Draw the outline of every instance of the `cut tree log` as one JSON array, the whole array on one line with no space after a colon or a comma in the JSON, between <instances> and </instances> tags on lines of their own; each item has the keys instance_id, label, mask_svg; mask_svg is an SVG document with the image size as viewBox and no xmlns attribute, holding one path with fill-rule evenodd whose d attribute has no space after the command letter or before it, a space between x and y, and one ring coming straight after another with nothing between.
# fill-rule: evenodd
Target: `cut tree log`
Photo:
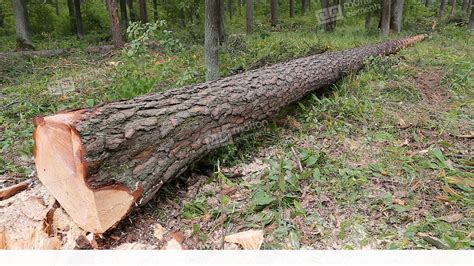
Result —
<instances>
[{"instance_id":1,"label":"cut tree log","mask_svg":"<svg viewBox=\"0 0 474 266\"><path fill-rule=\"evenodd\" d=\"M115 225L136 205L143 205L170 179L183 173L191 163L198 161L211 151L226 144L233 135L262 126L264 121L276 113L283 107L300 99L308 93L334 82L346 74L360 69L368 57L395 53L402 48L424 39L425 34L342 51L311 56L200 84L147 95L130 100L111 103L91 108L65 112L35 119L36 128L34 133L35 147L35 161L39 179L78 225L85 230L96 233L102 233Z\"/></svg>"}]
</instances>

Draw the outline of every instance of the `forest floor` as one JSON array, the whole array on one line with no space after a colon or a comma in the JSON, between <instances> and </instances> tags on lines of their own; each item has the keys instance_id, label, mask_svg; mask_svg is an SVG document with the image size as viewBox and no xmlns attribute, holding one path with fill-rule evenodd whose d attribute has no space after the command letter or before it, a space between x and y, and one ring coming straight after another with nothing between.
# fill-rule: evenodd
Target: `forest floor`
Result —
<instances>
[{"instance_id":1,"label":"forest floor","mask_svg":"<svg viewBox=\"0 0 474 266\"><path fill-rule=\"evenodd\" d=\"M448 25L424 41L389 57L370 59L362 71L352 74L325 90L308 95L304 100L285 109L263 129L243 135L180 178L165 186L154 200L133 213L116 228L102 236L99 242L100 248L113 248L125 243L139 243L151 248L161 248L171 234L179 234L185 247L191 249L238 249L237 245L224 242L224 236L251 229L264 230L263 249L468 249L474 246L473 224L474 188L473 160L474 142L474 82L472 74L474 58L472 39L465 29ZM0 64L0 158L0 183L5 186L35 175L32 160L32 117L51 113L68 108L78 108L202 81L204 77L201 46L193 46L171 55L165 51L155 51L132 57L122 54L87 55L79 53L51 59L18 59ZM228 39L222 55L222 76L325 50L339 50L378 41L378 36L340 29L333 35L319 35L301 32L261 34L248 38L237 36ZM73 91L59 96L50 93L59 89Z\"/></svg>"}]
</instances>

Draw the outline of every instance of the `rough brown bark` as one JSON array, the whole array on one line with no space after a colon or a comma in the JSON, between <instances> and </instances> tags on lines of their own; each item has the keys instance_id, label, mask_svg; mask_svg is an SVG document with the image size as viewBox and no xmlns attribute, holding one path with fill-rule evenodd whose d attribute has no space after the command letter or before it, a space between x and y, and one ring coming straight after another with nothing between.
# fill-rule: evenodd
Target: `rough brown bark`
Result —
<instances>
[{"instance_id":1,"label":"rough brown bark","mask_svg":"<svg viewBox=\"0 0 474 266\"><path fill-rule=\"evenodd\" d=\"M272 26L276 26L278 23L278 1L276 0L271 0L271 24Z\"/></svg>"},{"instance_id":2,"label":"rough brown bark","mask_svg":"<svg viewBox=\"0 0 474 266\"><path fill-rule=\"evenodd\" d=\"M17 50L35 50L32 43L31 34L28 26L28 22L26 4L24 0L12 0L13 13L15 18L16 32Z\"/></svg>"},{"instance_id":3,"label":"rough brown bark","mask_svg":"<svg viewBox=\"0 0 474 266\"><path fill-rule=\"evenodd\" d=\"M116 1L114 0L107 0L107 1L109 8L109 18L111 23L112 39L113 43L116 48L120 48L123 47L124 43L122 36L120 25L119 18L117 11Z\"/></svg>"},{"instance_id":4,"label":"rough brown bark","mask_svg":"<svg viewBox=\"0 0 474 266\"><path fill-rule=\"evenodd\" d=\"M320 54L270 66L218 80L143 96L130 100L106 104L98 107L73 111L35 119L35 160L38 177L62 206L81 227L89 231L103 232L121 220L135 204L142 205L151 199L165 182L183 173L191 163L198 161L211 151L226 144L232 136L253 128L275 114L283 107L300 99L310 92L334 82L346 74L361 68L368 57L395 53L400 49L423 39L424 35L401 39L337 52Z\"/></svg>"},{"instance_id":5,"label":"rough brown bark","mask_svg":"<svg viewBox=\"0 0 474 266\"><path fill-rule=\"evenodd\" d=\"M402 28L403 13L404 5L404 0L392 0L391 11L390 29L391 29L393 33L398 34L399 34Z\"/></svg>"},{"instance_id":6,"label":"rough brown bark","mask_svg":"<svg viewBox=\"0 0 474 266\"><path fill-rule=\"evenodd\" d=\"M380 33L382 36L387 36L389 35L390 25L391 4L391 0L383 0L383 5L381 14L381 18Z\"/></svg>"},{"instance_id":7,"label":"rough brown bark","mask_svg":"<svg viewBox=\"0 0 474 266\"><path fill-rule=\"evenodd\" d=\"M205 62L207 70L206 77L207 80L214 80L219 78L219 56L218 56L220 36L220 20L222 19L220 16L220 4L221 0L205 0L205 41L204 45L205 55Z\"/></svg>"}]
</instances>

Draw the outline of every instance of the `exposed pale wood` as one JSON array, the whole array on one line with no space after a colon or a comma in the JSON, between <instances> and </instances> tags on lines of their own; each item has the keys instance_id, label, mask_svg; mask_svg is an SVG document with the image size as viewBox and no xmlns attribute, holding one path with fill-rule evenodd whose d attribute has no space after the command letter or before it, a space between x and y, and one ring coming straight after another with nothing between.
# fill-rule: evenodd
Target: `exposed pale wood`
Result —
<instances>
[{"instance_id":1,"label":"exposed pale wood","mask_svg":"<svg viewBox=\"0 0 474 266\"><path fill-rule=\"evenodd\" d=\"M126 215L134 202L134 198L127 189L123 189L119 186L106 187L96 190L91 189L85 182L85 163L82 157L84 153L80 137L69 125L78 115L73 112L45 118L37 122L35 151L38 155L35 160L39 178L44 185L48 187L50 191L79 226L95 233L101 233L114 225Z\"/></svg>"},{"instance_id":2,"label":"exposed pale wood","mask_svg":"<svg viewBox=\"0 0 474 266\"><path fill-rule=\"evenodd\" d=\"M12 186L0 189L0 200L4 200L11 197L24 190L27 189L30 183L30 181L29 180L18 183Z\"/></svg>"}]
</instances>

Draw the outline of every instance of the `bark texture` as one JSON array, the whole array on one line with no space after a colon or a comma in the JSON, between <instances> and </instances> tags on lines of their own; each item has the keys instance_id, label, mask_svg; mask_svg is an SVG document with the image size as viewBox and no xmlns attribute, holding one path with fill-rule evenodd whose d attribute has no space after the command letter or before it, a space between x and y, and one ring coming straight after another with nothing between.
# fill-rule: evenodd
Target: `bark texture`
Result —
<instances>
[{"instance_id":1,"label":"bark texture","mask_svg":"<svg viewBox=\"0 0 474 266\"><path fill-rule=\"evenodd\" d=\"M209 80L214 80L219 78L219 66L218 51L219 47L220 7L220 0L205 0L205 41L204 45L205 51L205 62L207 70L206 79Z\"/></svg>"},{"instance_id":2,"label":"bark texture","mask_svg":"<svg viewBox=\"0 0 474 266\"><path fill-rule=\"evenodd\" d=\"M444 16L447 2L447 0L441 0L440 5L438 12L438 17L440 18Z\"/></svg>"},{"instance_id":3,"label":"bark texture","mask_svg":"<svg viewBox=\"0 0 474 266\"><path fill-rule=\"evenodd\" d=\"M76 33L78 38L81 39L84 37L84 31L82 19L81 8L81 4L80 0L73 0L73 9L75 18L76 28Z\"/></svg>"},{"instance_id":4,"label":"bark texture","mask_svg":"<svg viewBox=\"0 0 474 266\"><path fill-rule=\"evenodd\" d=\"M211 151L226 144L232 136L253 128L275 114L283 107L300 99L310 92L334 82L346 74L360 69L368 57L395 53L402 48L423 39L422 35L337 52L320 54L270 66L218 80L171 90L161 93L151 94L126 101L111 103L93 108L61 113L56 115L35 119L37 126L35 133L35 161L41 182L47 177L55 182L44 183L50 191L54 191L56 181L62 181L65 188L75 192L75 187L68 188L63 176L47 176L56 169L47 169L37 162L45 159L44 154L57 155L44 147L61 149L64 143L54 138L55 128L80 140L80 145L75 147L76 152L70 155L81 158L73 164L84 173L83 179L89 189L98 193L115 188L129 192L137 205L142 205L151 199L165 182L183 173L190 164L201 159ZM107 227L97 229L91 228L82 228L95 232L107 230L113 223L109 222ZM45 139L43 134L50 134L47 143L38 142ZM208 7L213 0L206 0ZM64 202L58 200L63 207ZM49 127L49 133L44 132Z\"/></svg>"},{"instance_id":5,"label":"bark texture","mask_svg":"<svg viewBox=\"0 0 474 266\"><path fill-rule=\"evenodd\" d=\"M392 0L392 17L390 23L390 27L394 34L399 34L402 28L403 13L404 5L404 0Z\"/></svg>"},{"instance_id":6,"label":"bark texture","mask_svg":"<svg viewBox=\"0 0 474 266\"><path fill-rule=\"evenodd\" d=\"M247 0L246 22L246 32L247 34L251 34L253 31L253 26L254 14L253 16L254 7L253 0Z\"/></svg>"},{"instance_id":7,"label":"bark texture","mask_svg":"<svg viewBox=\"0 0 474 266\"><path fill-rule=\"evenodd\" d=\"M114 0L107 0L107 1L109 8L109 18L111 23L112 39L113 43L116 48L120 48L124 46L124 42L122 36L120 25L119 17L117 11L116 1Z\"/></svg>"},{"instance_id":8,"label":"bark texture","mask_svg":"<svg viewBox=\"0 0 474 266\"><path fill-rule=\"evenodd\" d=\"M276 26L278 23L278 0L271 0L271 24L272 26Z\"/></svg>"},{"instance_id":9,"label":"bark texture","mask_svg":"<svg viewBox=\"0 0 474 266\"><path fill-rule=\"evenodd\" d=\"M17 50L35 50L32 43L31 34L29 30L27 17L27 13L25 0L12 0L12 5L15 19L16 29Z\"/></svg>"},{"instance_id":10,"label":"bark texture","mask_svg":"<svg viewBox=\"0 0 474 266\"><path fill-rule=\"evenodd\" d=\"M389 35L390 25L391 5L391 0L383 0L383 6L382 8L381 19L380 34L383 36L387 36Z\"/></svg>"},{"instance_id":11,"label":"bark texture","mask_svg":"<svg viewBox=\"0 0 474 266\"><path fill-rule=\"evenodd\" d=\"M295 4L294 0L289 0L289 14L292 19L294 16L294 4Z\"/></svg>"}]
</instances>

